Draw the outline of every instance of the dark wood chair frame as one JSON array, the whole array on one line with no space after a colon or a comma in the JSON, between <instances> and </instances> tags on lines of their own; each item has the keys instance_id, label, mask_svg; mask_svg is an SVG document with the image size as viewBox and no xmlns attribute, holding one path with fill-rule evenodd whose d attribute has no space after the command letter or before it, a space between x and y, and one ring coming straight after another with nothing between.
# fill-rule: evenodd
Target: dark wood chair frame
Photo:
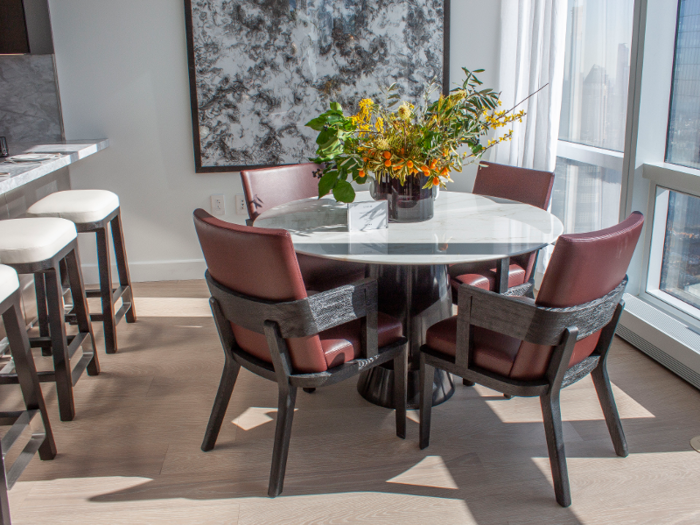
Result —
<instances>
[{"instance_id":1,"label":"dark wood chair frame","mask_svg":"<svg viewBox=\"0 0 700 525\"><path fill-rule=\"evenodd\" d=\"M94 336L90 320L77 247L77 239L74 239L50 259L31 263L5 263L12 267L20 274L33 274L37 293L37 306L39 314L40 335L29 339L31 347L40 347L43 353L53 355L54 371L38 371L39 382L56 382L61 422L73 420L75 416L75 406L73 394L73 387L86 369L90 376L98 375L100 371ZM72 313L78 328L78 333L74 335L67 335L66 330L60 267L62 261L65 266L73 303ZM16 374L0 375L0 384L16 384L18 380ZM85 345L87 340L92 345L90 350L83 348L82 356L73 367L71 360L80 347Z\"/></svg>"},{"instance_id":2,"label":"dark wood chair frame","mask_svg":"<svg viewBox=\"0 0 700 525\"><path fill-rule=\"evenodd\" d=\"M625 303L621 300L627 281L626 277L617 287L605 296L584 304L565 308L542 307L515 297L509 297L462 284L459 289L459 311L457 325L456 355L453 359L426 346L421 347L420 364L421 399L420 406L420 449L429 446L431 412L432 382L425 379L433 377L435 368L440 368L470 381L512 396L540 397L548 449L557 503L565 507L571 505L571 499L565 454L560 404L560 390L591 374L616 454L622 457L628 456L628 448L614 399L606 367L608 352ZM473 365L471 326L481 327L527 342L554 347L544 379L529 381L510 379ZM568 367L576 342L602 329L601 334L593 354L572 367Z\"/></svg>"},{"instance_id":3,"label":"dark wood chair frame","mask_svg":"<svg viewBox=\"0 0 700 525\"><path fill-rule=\"evenodd\" d=\"M241 365L261 377L277 382L279 390L277 419L268 493L273 498L282 492L291 432L297 388L315 388L331 385L356 375L368 369L392 360L398 379L394 386L397 437L406 438L407 341L406 337L378 349L377 281L372 279L366 279L316 294L304 299L286 302L274 302L252 298L235 292L221 285L207 271L205 275L211 293L210 304L226 358L224 369L201 449L206 452L214 448ZM311 373L294 373L285 339L312 336L330 328L358 319L362 322L362 356L323 372ZM237 345L230 322L266 336L273 364L262 361L246 352Z\"/></svg>"},{"instance_id":4,"label":"dark wood chair frame","mask_svg":"<svg viewBox=\"0 0 700 525\"><path fill-rule=\"evenodd\" d=\"M101 313L90 314L91 321L103 323L106 353L113 354L118 352L116 326L125 317L127 323L133 323L137 321L134 305L133 295L124 240L121 219L120 206L102 220L88 223L75 223L78 233L96 233L99 279L99 289L86 289L86 297L101 297ZM119 282L119 287L113 288L111 276L111 259L108 238L108 229L111 225L111 230ZM66 318L72 323L76 322L74 312L70 312ZM46 313L39 311L40 326L45 328L46 322L42 323L42 316ZM119 309L115 313L115 304L122 298L122 303ZM37 301L41 293L41 284L37 289Z\"/></svg>"},{"instance_id":5,"label":"dark wood chair frame","mask_svg":"<svg viewBox=\"0 0 700 525\"><path fill-rule=\"evenodd\" d=\"M52 460L56 455L57 451L44 400L41 391L20 305L21 294L19 289L0 303L0 308L14 364L16 381L20 386L26 407L25 411L0 412L0 425L12 425L0 442L0 521L0 525L10 525L10 518L8 493L38 450L41 460ZM6 455L22 433L30 426L38 414L42 418L43 429L39 430L32 429L32 435L10 469L6 470L5 459Z\"/></svg>"}]
</instances>

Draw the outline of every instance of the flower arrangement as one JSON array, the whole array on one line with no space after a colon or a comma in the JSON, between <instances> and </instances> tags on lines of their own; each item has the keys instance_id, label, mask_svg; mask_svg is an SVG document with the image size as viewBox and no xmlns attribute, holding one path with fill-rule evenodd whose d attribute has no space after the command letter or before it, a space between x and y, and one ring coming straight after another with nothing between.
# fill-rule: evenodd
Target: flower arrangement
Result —
<instances>
[{"instance_id":1,"label":"flower arrangement","mask_svg":"<svg viewBox=\"0 0 700 525\"><path fill-rule=\"evenodd\" d=\"M501 136L488 140L484 146L482 140L490 130L503 127L516 120L522 121L525 111L500 110L499 94L490 89L481 89L482 82L473 74L484 72L480 70L472 72L463 67L466 77L461 86L431 102L430 98L435 88L433 84L426 87L423 108L418 108L405 101L400 102L395 83L385 90L386 105L382 105L368 98L360 100L357 115L345 116L339 103L331 102L329 110L305 124L318 132L316 158L311 160L323 165L319 173L319 198L330 193L340 202L352 202L356 196L350 181L362 184L372 177L377 180L398 179L402 186L410 176L425 177L424 187L442 186L451 181L450 174L453 170L461 173L463 165L477 161L486 151L499 143L512 137L512 129Z\"/></svg>"}]
</instances>

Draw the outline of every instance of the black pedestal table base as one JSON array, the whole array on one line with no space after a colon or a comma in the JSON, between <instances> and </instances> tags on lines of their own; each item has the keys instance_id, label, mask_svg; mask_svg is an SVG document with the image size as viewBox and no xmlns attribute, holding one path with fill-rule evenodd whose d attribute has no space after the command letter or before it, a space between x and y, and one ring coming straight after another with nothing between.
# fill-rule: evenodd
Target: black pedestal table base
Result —
<instances>
[{"instance_id":1,"label":"black pedestal table base","mask_svg":"<svg viewBox=\"0 0 700 525\"><path fill-rule=\"evenodd\" d=\"M379 290L379 310L402 321L404 332L409 341L408 408L418 408L419 398L419 348L425 341L425 331L432 325L452 315L452 304L446 265L426 265L414 266L404 265L370 265L370 277L377 279ZM393 409L393 366L389 363L361 374L358 384L358 392L366 399L374 404ZM454 385L449 374L441 370L436 370L433 388L433 405L441 404L454 394Z\"/></svg>"}]
</instances>

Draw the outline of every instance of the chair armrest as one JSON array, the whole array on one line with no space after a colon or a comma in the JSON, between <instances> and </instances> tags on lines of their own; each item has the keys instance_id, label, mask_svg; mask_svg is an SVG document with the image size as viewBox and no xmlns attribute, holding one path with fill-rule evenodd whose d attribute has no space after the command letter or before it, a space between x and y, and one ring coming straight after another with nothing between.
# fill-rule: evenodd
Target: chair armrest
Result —
<instances>
[{"instance_id":1,"label":"chair armrest","mask_svg":"<svg viewBox=\"0 0 700 525\"><path fill-rule=\"evenodd\" d=\"M265 332L264 325L265 321L273 321L278 325L281 338L295 338L311 336L338 325L359 319L366 318L376 333L377 301L377 282L373 279L364 279L352 284L345 285L295 301L278 302L259 299L243 295L227 288L213 279L207 270L205 275L211 294L217 301L224 317L238 325L261 334Z\"/></svg>"},{"instance_id":2,"label":"chair armrest","mask_svg":"<svg viewBox=\"0 0 700 525\"><path fill-rule=\"evenodd\" d=\"M579 340L601 329L611 320L624 291L627 281L626 277L617 287L604 296L584 304L563 308L554 308L539 306L520 297L505 296L466 285L459 286L459 296L458 344L460 337L459 332L468 328L465 324L482 327L514 338L536 344L554 346L560 344L565 328L577 327Z\"/></svg>"}]
</instances>

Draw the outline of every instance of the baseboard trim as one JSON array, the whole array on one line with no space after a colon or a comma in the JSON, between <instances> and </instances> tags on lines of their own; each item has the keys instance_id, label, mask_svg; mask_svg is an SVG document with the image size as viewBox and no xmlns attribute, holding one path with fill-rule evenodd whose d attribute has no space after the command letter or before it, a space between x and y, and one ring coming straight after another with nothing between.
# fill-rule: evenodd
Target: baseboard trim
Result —
<instances>
[{"instance_id":1,"label":"baseboard trim","mask_svg":"<svg viewBox=\"0 0 700 525\"><path fill-rule=\"evenodd\" d=\"M130 275L133 282L142 282L184 280L203 279L206 268L206 262L202 259L195 259L191 260L178 260L143 262L129 262ZM99 283L99 276L98 269L96 264L82 264L83 277L86 284L93 285ZM117 282L117 274L116 265L112 265L112 277L113 281Z\"/></svg>"}]
</instances>

